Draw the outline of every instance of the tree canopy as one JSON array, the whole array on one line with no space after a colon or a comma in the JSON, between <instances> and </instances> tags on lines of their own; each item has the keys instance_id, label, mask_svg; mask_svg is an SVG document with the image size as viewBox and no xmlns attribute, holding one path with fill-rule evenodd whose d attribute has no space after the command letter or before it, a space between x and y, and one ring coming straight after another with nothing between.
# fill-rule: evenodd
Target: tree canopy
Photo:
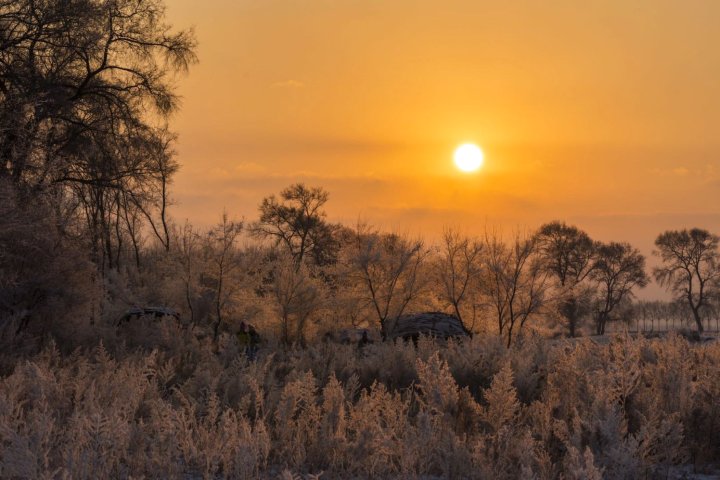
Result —
<instances>
[{"instance_id":1,"label":"tree canopy","mask_svg":"<svg viewBox=\"0 0 720 480\"><path fill-rule=\"evenodd\" d=\"M590 298L593 290L586 285L586 280L595 266L595 259L597 246L587 233L574 226L568 225L563 222L555 221L541 226L536 235L538 243L538 249L546 271L550 273L556 285L554 298L558 312L564 320L572 337L576 335L581 318L589 312Z\"/></svg>"},{"instance_id":2,"label":"tree canopy","mask_svg":"<svg viewBox=\"0 0 720 480\"><path fill-rule=\"evenodd\" d=\"M695 228L681 230L667 231L659 235L655 242L657 249L654 253L661 258L663 264L653 270L654 278L662 285L676 295L677 299L685 303L690 307L699 332L703 332L702 315L702 310L709 307L709 301L713 294L717 292L720 281L720 253L718 249L719 237L703 229Z\"/></svg>"},{"instance_id":3,"label":"tree canopy","mask_svg":"<svg viewBox=\"0 0 720 480\"><path fill-rule=\"evenodd\" d=\"M333 227L325 221L326 214L323 208L329 197L328 192L319 187L308 187L301 183L297 183L285 188L280 194L280 200L274 195L264 198L259 208L261 218L253 225L252 230L256 236L274 239L278 245L282 245L293 258L298 266L310 256L316 265L323 265L334 262L337 252L338 246L333 236Z\"/></svg>"},{"instance_id":4,"label":"tree canopy","mask_svg":"<svg viewBox=\"0 0 720 480\"><path fill-rule=\"evenodd\" d=\"M0 0L0 179L7 179L25 194L49 196L53 204L61 204L69 217L83 218L99 260L111 264L119 258L121 237L137 235L137 219L161 221L163 225L154 231L169 249L165 219L168 184L177 166L173 159L172 136L164 122L179 104L172 83L175 74L186 70L196 59L194 34L188 30L175 31L165 20L165 7L161 0L74 0L68 1Z\"/></svg>"},{"instance_id":5,"label":"tree canopy","mask_svg":"<svg viewBox=\"0 0 720 480\"><path fill-rule=\"evenodd\" d=\"M599 244L597 251L597 258L591 275L598 288L595 304L596 330L597 335L604 335L607 322L612 319L613 312L626 300L632 296L632 290L636 287L644 287L650 282L645 270L645 258L637 249L626 243L611 242L604 244Z\"/></svg>"}]
</instances>

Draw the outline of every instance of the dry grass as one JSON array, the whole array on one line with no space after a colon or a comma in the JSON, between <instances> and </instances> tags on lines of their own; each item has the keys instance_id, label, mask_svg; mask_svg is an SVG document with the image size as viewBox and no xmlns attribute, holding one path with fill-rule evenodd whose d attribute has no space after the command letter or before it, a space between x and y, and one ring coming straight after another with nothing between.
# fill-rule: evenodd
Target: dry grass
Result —
<instances>
[{"instance_id":1,"label":"dry grass","mask_svg":"<svg viewBox=\"0 0 720 480\"><path fill-rule=\"evenodd\" d=\"M701 470L720 457L720 375L720 342L696 346L677 336L651 341L620 336L603 346L584 339L571 344L552 344L538 337L526 338L508 351L495 336L477 337L464 343L439 344L424 338L417 345L370 344L362 352L353 346L322 344L303 350L262 351L258 361L250 364L228 346L218 354L200 341L175 342L161 351L94 348L61 355L52 343L36 356L18 362L0 384L0 478L259 478L310 478L324 471L322 478L457 478L618 479L663 478L673 465L691 465Z\"/></svg>"}]
</instances>

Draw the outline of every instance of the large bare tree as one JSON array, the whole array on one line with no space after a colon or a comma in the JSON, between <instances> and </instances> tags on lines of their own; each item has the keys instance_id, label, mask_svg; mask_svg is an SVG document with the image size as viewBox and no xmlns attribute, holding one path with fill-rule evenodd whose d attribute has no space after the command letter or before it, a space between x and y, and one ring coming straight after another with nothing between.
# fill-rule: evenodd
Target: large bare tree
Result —
<instances>
[{"instance_id":1,"label":"large bare tree","mask_svg":"<svg viewBox=\"0 0 720 480\"><path fill-rule=\"evenodd\" d=\"M485 268L482 289L486 301L495 314L498 334L506 339L507 347L511 345L515 334L523 328L529 319L539 314L545 302L548 275L537 255L537 239L533 236L524 236L517 234L509 245L497 234L486 232L485 239Z\"/></svg>"},{"instance_id":2,"label":"large bare tree","mask_svg":"<svg viewBox=\"0 0 720 480\"><path fill-rule=\"evenodd\" d=\"M440 249L440 253L436 266L436 273L440 282L439 296L442 301L451 307L467 333L472 333L476 317L475 298L478 292L482 272L484 247L481 241L460 235L457 231L449 229L444 232ZM469 308L472 313L472 323L468 327L465 313Z\"/></svg>"},{"instance_id":3,"label":"large bare tree","mask_svg":"<svg viewBox=\"0 0 720 480\"><path fill-rule=\"evenodd\" d=\"M720 282L720 253L718 249L719 237L704 229L695 228L688 230L666 231L658 236L655 242L657 249L654 254L660 257L663 262L662 266L654 268L653 273L656 280L674 294L678 300L686 303L692 313L698 332L703 332L702 314L704 309L709 309L711 297L718 287Z\"/></svg>"},{"instance_id":4,"label":"large bare tree","mask_svg":"<svg viewBox=\"0 0 720 480\"><path fill-rule=\"evenodd\" d=\"M23 194L65 199L84 220L99 264L114 267L119 260L124 238L128 237L126 208L131 207L149 219L157 211L155 231L166 249L170 246L165 216L168 183L176 168L165 123L168 115L178 107L178 99L172 88L173 76L195 61L195 42L191 31L175 31L165 22L165 9L162 0L76 0L70 1L0 0L0 178L9 179Z\"/></svg>"},{"instance_id":5,"label":"large bare tree","mask_svg":"<svg viewBox=\"0 0 720 480\"><path fill-rule=\"evenodd\" d=\"M359 225L354 236L349 263L350 272L363 287L364 296L377 316L383 338L392 330L395 320L403 314L411 303L420 295L426 279L420 271L429 252L420 240L413 240L397 234L382 234L363 225Z\"/></svg>"}]
</instances>

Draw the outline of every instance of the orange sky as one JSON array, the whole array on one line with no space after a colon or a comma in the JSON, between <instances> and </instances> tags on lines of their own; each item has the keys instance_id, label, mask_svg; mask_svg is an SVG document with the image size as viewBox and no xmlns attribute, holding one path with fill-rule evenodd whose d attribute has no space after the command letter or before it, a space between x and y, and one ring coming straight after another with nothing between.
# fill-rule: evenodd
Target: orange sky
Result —
<instances>
[{"instance_id":1,"label":"orange sky","mask_svg":"<svg viewBox=\"0 0 720 480\"><path fill-rule=\"evenodd\" d=\"M487 224L531 228L551 219L564 219L585 229L598 240L629 240L649 255L655 235L664 229L696 225L720 232L720 28L720 2L713 0L556 1L406 0L235 0L168 0L170 20L176 27L196 27L200 61L178 85L184 106L171 123L180 136L179 159L182 166L174 187L175 216L204 226L216 221L224 206L232 216L254 219L260 199L296 181L323 186L332 194L328 209L331 219L353 222L359 217L382 227L435 238L446 224L478 232ZM452 150L465 140L481 144L487 157L482 171L472 175L459 173L452 164Z\"/></svg>"}]
</instances>

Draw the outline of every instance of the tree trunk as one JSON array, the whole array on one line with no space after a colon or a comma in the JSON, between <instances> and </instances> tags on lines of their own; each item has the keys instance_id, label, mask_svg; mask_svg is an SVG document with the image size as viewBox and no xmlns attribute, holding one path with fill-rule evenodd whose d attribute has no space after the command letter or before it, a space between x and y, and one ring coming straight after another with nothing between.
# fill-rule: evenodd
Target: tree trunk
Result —
<instances>
[{"instance_id":1,"label":"tree trunk","mask_svg":"<svg viewBox=\"0 0 720 480\"><path fill-rule=\"evenodd\" d=\"M698 333L703 333L704 331L704 327L702 323L702 319L700 315L699 308L693 307L692 310L694 319L696 323Z\"/></svg>"},{"instance_id":2,"label":"tree trunk","mask_svg":"<svg viewBox=\"0 0 720 480\"><path fill-rule=\"evenodd\" d=\"M596 334L599 335L603 335L605 331L605 316L603 313L599 313L596 322Z\"/></svg>"},{"instance_id":3,"label":"tree trunk","mask_svg":"<svg viewBox=\"0 0 720 480\"><path fill-rule=\"evenodd\" d=\"M191 325L195 326L195 320L194 311L191 298L189 282L187 282L185 292L186 300L190 313L190 321Z\"/></svg>"},{"instance_id":4,"label":"tree trunk","mask_svg":"<svg viewBox=\"0 0 720 480\"><path fill-rule=\"evenodd\" d=\"M288 316L284 313L282 321L281 342L286 348L290 346L289 331L289 320Z\"/></svg>"}]
</instances>

